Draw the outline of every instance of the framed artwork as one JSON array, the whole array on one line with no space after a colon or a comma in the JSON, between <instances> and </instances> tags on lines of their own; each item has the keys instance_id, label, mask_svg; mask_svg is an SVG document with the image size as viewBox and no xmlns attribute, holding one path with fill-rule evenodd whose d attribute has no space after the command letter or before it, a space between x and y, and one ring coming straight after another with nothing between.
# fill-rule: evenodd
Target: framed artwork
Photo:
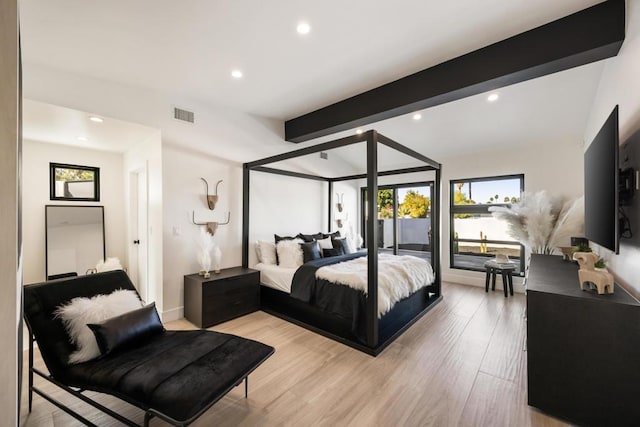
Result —
<instances>
[{"instance_id":1,"label":"framed artwork","mask_svg":"<svg viewBox=\"0 0 640 427\"><path fill-rule=\"evenodd\" d=\"M100 201L100 171L98 167L94 167L55 163L50 163L50 200L83 201Z\"/></svg>"}]
</instances>

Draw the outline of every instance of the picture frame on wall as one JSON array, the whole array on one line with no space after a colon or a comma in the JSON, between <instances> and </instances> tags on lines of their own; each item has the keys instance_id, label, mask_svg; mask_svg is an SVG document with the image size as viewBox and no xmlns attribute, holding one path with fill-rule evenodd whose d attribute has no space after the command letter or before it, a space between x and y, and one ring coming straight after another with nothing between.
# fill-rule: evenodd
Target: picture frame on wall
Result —
<instances>
[{"instance_id":1,"label":"picture frame on wall","mask_svg":"<svg viewBox=\"0 0 640 427\"><path fill-rule=\"evenodd\" d=\"M50 200L79 201L100 201L100 168L96 167L56 163L50 163Z\"/></svg>"}]
</instances>

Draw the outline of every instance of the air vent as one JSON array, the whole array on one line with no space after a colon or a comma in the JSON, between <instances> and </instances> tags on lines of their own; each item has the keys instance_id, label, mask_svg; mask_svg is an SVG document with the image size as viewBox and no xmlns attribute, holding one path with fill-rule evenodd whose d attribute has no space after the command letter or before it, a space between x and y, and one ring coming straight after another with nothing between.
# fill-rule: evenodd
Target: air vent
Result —
<instances>
[{"instance_id":1,"label":"air vent","mask_svg":"<svg viewBox=\"0 0 640 427\"><path fill-rule=\"evenodd\" d=\"M178 108L174 108L174 117L175 119L191 123L194 123L194 113L190 111L185 110Z\"/></svg>"}]
</instances>

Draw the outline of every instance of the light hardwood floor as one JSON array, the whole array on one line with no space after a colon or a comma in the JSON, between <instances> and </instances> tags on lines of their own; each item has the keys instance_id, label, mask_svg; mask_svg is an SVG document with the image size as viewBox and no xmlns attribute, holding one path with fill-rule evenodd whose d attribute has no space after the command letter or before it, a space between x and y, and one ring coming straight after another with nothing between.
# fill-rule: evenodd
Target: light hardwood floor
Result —
<instances>
[{"instance_id":1,"label":"light hardwood floor","mask_svg":"<svg viewBox=\"0 0 640 427\"><path fill-rule=\"evenodd\" d=\"M445 283L443 289L444 300L408 330L380 355L374 358L260 311L211 328L261 341L275 347L277 352L249 377L249 398L244 400L243 387L235 388L196 422L193 426L274 426L278 425L299 426L557 426L566 425L527 406L526 383L525 321L523 317L525 302L523 294L505 299L501 291L485 293L484 289ZM23 395L22 426L76 426L78 422L36 395L32 414L26 412L26 380ZM36 379L42 386L99 425L120 425L115 421L40 380ZM92 394L127 416L142 422L141 411L110 397ZM167 329L190 329L195 327L185 320L168 323ZM38 356L35 364L43 366ZM151 425L165 425L157 420Z\"/></svg>"}]
</instances>

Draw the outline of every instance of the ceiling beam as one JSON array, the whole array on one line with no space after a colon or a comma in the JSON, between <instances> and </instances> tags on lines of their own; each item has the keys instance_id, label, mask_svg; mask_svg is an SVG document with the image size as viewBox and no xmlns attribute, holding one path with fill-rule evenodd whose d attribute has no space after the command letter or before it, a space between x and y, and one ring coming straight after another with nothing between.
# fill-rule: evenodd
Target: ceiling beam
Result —
<instances>
[{"instance_id":1,"label":"ceiling beam","mask_svg":"<svg viewBox=\"0 0 640 427\"><path fill-rule=\"evenodd\" d=\"M609 0L584 10L416 73L285 122L285 140L297 143L380 121L550 74L616 56L625 38L625 0Z\"/></svg>"}]
</instances>

